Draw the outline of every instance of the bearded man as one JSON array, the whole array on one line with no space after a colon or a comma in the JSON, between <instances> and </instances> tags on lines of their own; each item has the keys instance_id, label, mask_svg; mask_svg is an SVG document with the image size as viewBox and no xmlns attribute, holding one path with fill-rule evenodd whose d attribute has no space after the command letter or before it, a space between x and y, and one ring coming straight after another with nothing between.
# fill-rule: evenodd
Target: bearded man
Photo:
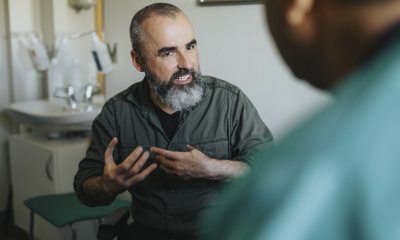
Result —
<instances>
[{"instance_id":1,"label":"bearded man","mask_svg":"<svg viewBox=\"0 0 400 240\"><path fill-rule=\"evenodd\" d=\"M170 4L158 3L147 6L136 13L131 22L130 31L132 46L131 56L133 65L138 71L145 72L144 80L135 84L110 99L93 123L91 143L85 158L81 161L74 185L76 193L81 201L87 205L94 206L109 204L122 192L129 191L132 197L131 213L133 220L126 238L137 239L196 239L196 224L198 217L207 207L208 201L221 186L223 182L242 175L248 170L250 162L256 152L272 144L272 136L248 98L237 87L216 78L200 75L197 43L191 23L180 9Z\"/></svg>"}]
</instances>

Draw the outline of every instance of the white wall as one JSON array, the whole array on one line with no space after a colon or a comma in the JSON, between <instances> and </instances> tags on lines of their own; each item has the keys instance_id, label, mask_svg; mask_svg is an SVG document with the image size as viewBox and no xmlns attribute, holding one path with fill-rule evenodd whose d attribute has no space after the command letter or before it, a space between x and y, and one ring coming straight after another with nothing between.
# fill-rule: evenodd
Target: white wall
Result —
<instances>
[{"instance_id":1,"label":"white wall","mask_svg":"<svg viewBox=\"0 0 400 240\"><path fill-rule=\"evenodd\" d=\"M31 32L41 33L40 24L40 14L38 4L38 0L11 0L13 1L8 1L9 3L10 29L11 33L12 68L13 90L13 100L17 102L21 101L25 101L42 98L46 95L43 89L43 75L35 71L32 63L29 58L28 52L20 47L19 39L25 34Z\"/></svg>"},{"instance_id":2,"label":"white wall","mask_svg":"<svg viewBox=\"0 0 400 240\"><path fill-rule=\"evenodd\" d=\"M170 2L181 8L192 21L195 28L197 38L199 45L201 70L203 74L215 76L231 82L239 86L248 96L257 108L261 116L276 138L280 138L295 124L302 120L317 108L329 101L329 97L317 91L301 81L295 80L278 55L266 26L263 6L259 4L199 6L196 0L175 0ZM130 57L129 27L130 21L135 12L144 6L157 1L139 0L134 1L128 0L121 0L117 1L105 0L105 21L106 41L118 44L118 56L114 71L107 76L106 83L106 96L109 97L124 89L134 82L140 81L143 75L135 71L131 64Z\"/></svg>"},{"instance_id":3,"label":"white wall","mask_svg":"<svg viewBox=\"0 0 400 240\"><path fill-rule=\"evenodd\" d=\"M53 0L54 30L56 36L72 34L83 33L95 30L95 12L93 7L87 10L82 10L78 12L68 6L68 0ZM87 63L93 61L91 53L92 44L90 36L86 36L69 42L74 55L83 63Z\"/></svg>"}]
</instances>

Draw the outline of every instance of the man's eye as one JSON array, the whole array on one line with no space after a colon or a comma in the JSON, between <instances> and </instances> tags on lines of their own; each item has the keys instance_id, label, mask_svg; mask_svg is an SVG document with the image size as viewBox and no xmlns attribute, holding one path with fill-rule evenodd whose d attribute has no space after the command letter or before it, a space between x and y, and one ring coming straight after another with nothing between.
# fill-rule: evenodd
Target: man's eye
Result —
<instances>
[{"instance_id":1,"label":"man's eye","mask_svg":"<svg viewBox=\"0 0 400 240\"><path fill-rule=\"evenodd\" d=\"M171 51L167 51L162 54L163 57L167 57L172 55L172 52Z\"/></svg>"},{"instance_id":2,"label":"man's eye","mask_svg":"<svg viewBox=\"0 0 400 240\"><path fill-rule=\"evenodd\" d=\"M195 48L197 46L194 44L191 44L187 45L186 49L189 50L191 50Z\"/></svg>"}]
</instances>

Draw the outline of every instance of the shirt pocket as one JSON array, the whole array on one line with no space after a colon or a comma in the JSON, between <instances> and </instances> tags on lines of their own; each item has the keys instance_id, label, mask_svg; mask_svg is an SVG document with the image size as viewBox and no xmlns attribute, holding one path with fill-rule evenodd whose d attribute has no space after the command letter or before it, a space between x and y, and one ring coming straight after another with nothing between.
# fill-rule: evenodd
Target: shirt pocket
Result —
<instances>
[{"instance_id":1,"label":"shirt pocket","mask_svg":"<svg viewBox=\"0 0 400 240\"><path fill-rule=\"evenodd\" d=\"M206 155L212 158L219 159L231 159L231 157L228 139L227 137L218 137L216 138L204 139L197 141L193 142L191 145Z\"/></svg>"}]
</instances>

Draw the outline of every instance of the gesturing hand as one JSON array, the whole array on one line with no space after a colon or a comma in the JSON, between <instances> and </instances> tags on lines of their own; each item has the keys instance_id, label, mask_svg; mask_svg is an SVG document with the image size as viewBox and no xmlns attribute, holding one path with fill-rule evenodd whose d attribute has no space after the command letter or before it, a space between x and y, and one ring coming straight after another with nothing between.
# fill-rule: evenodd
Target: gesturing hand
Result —
<instances>
[{"instance_id":1,"label":"gesturing hand","mask_svg":"<svg viewBox=\"0 0 400 240\"><path fill-rule=\"evenodd\" d=\"M187 145L188 151L185 152L171 151L156 147L152 147L151 151L157 154L156 158L159 162L159 167L169 174L178 176L184 179L199 178L205 178L209 177L210 173L210 169L212 165L216 160L209 157L204 154L200 151L196 149L189 145Z\"/></svg>"},{"instance_id":2,"label":"gesturing hand","mask_svg":"<svg viewBox=\"0 0 400 240\"><path fill-rule=\"evenodd\" d=\"M157 165L153 163L149 166L143 170L141 170L145 163L149 157L149 152L147 151L143 152L143 147L137 147L118 165L114 162L113 155L113 151L115 146L118 142L117 138L114 137L109 144L105 152L105 163L104 172L102 178L104 186L107 192L111 195L119 193L139 182L143 181L150 173L156 169Z\"/></svg>"}]
</instances>

